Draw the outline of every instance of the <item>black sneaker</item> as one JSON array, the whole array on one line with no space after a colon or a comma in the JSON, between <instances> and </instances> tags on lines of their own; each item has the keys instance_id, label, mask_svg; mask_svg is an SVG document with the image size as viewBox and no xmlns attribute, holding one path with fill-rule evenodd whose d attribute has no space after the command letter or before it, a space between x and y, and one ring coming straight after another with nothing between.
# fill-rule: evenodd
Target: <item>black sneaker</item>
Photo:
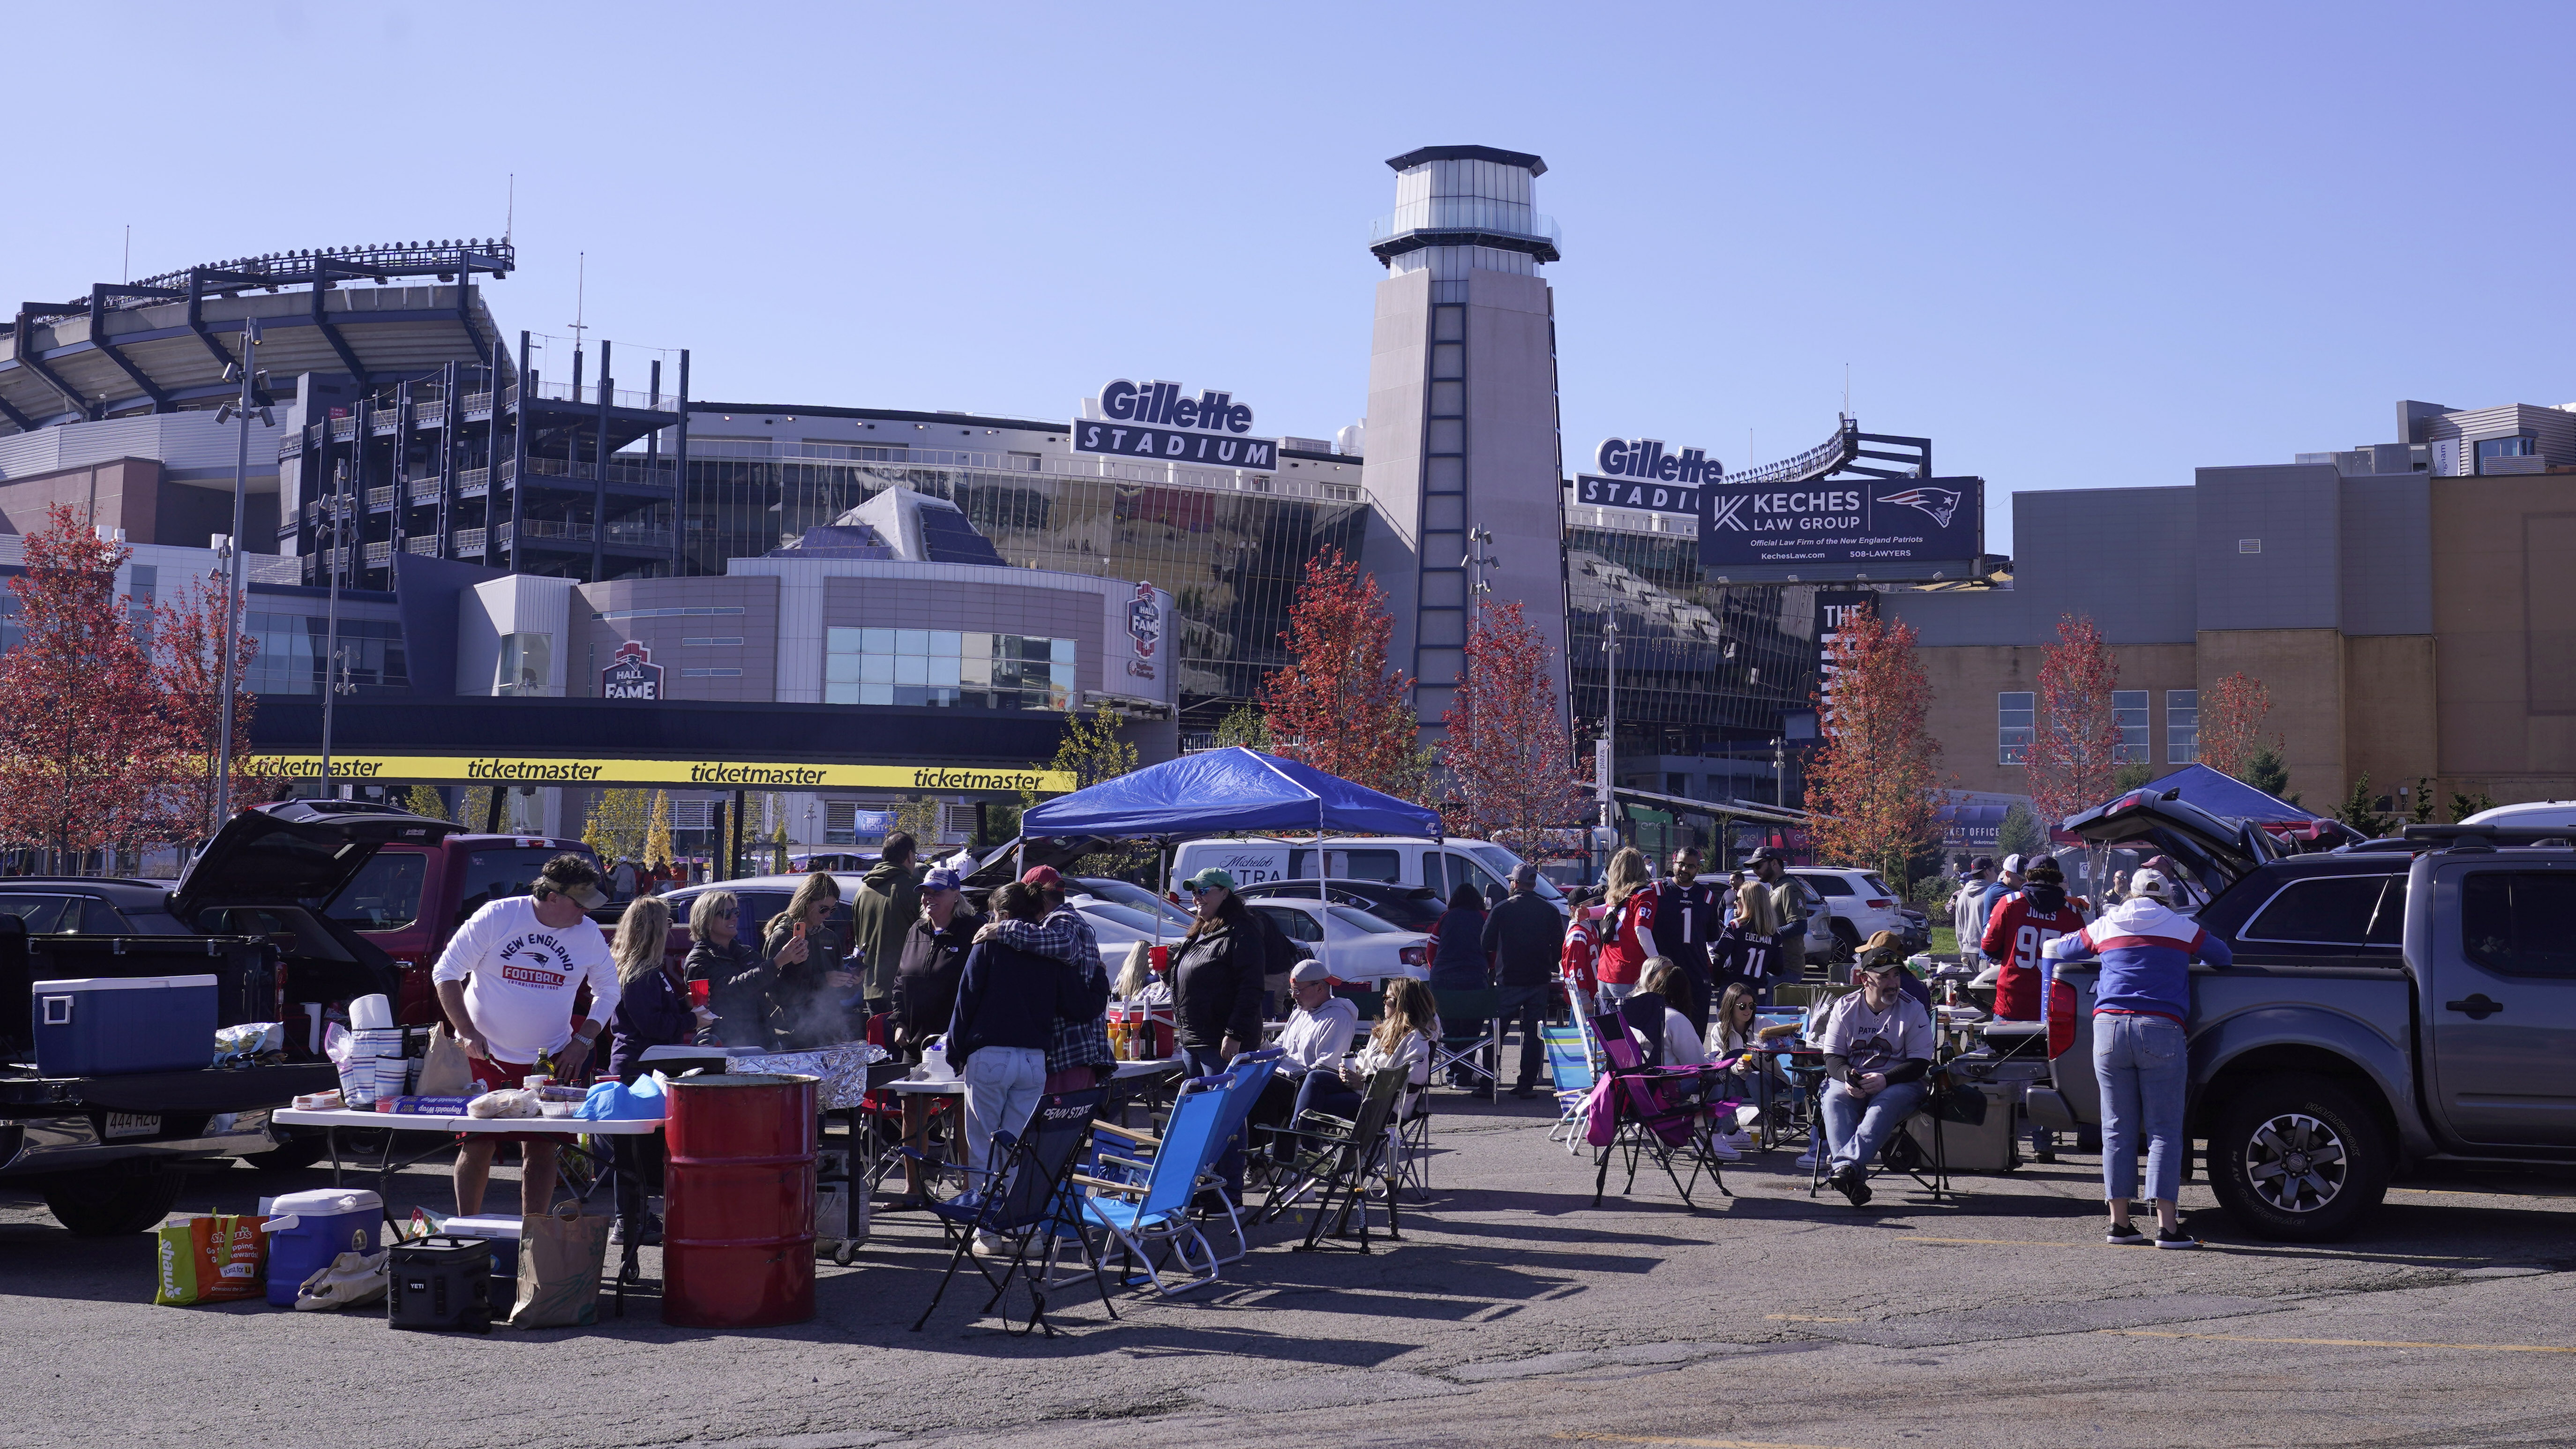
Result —
<instances>
[{"instance_id":1,"label":"black sneaker","mask_svg":"<svg viewBox=\"0 0 2576 1449\"><path fill-rule=\"evenodd\" d=\"M2145 1245L2151 1241L2147 1236L2138 1230L2134 1224L2115 1224L2108 1229L2105 1235L2105 1243L2117 1246L2134 1246Z\"/></svg>"},{"instance_id":2,"label":"black sneaker","mask_svg":"<svg viewBox=\"0 0 2576 1449\"><path fill-rule=\"evenodd\" d=\"M1847 1167L1833 1176L1830 1181L1833 1186L1843 1193L1854 1207L1865 1206L1874 1196L1863 1171L1857 1167Z\"/></svg>"},{"instance_id":3,"label":"black sneaker","mask_svg":"<svg viewBox=\"0 0 2576 1449\"><path fill-rule=\"evenodd\" d=\"M2157 1249L2195 1249L2202 1246L2200 1241L2177 1229L2161 1229L2152 1241Z\"/></svg>"}]
</instances>

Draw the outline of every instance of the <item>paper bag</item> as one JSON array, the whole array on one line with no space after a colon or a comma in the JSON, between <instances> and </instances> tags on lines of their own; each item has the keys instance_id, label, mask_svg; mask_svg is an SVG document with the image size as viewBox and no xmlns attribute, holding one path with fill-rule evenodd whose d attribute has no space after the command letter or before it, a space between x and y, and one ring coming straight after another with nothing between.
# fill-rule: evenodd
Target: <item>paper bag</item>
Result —
<instances>
[{"instance_id":1,"label":"paper bag","mask_svg":"<svg viewBox=\"0 0 2576 1449\"><path fill-rule=\"evenodd\" d=\"M426 1097L475 1095L477 1090L471 1071L468 1056L458 1040L445 1024L441 1023L433 1028L415 1094Z\"/></svg>"},{"instance_id":2,"label":"paper bag","mask_svg":"<svg viewBox=\"0 0 2576 1449\"><path fill-rule=\"evenodd\" d=\"M594 1325L612 1217L583 1215L579 1202L568 1202L554 1214L524 1217L519 1255L516 1299L507 1326L520 1329Z\"/></svg>"},{"instance_id":3,"label":"paper bag","mask_svg":"<svg viewBox=\"0 0 2576 1449\"><path fill-rule=\"evenodd\" d=\"M267 1217L256 1215L191 1214L172 1219L157 1230L158 1272L155 1305L182 1305L263 1297L266 1291Z\"/></svg>"}]
</instances>

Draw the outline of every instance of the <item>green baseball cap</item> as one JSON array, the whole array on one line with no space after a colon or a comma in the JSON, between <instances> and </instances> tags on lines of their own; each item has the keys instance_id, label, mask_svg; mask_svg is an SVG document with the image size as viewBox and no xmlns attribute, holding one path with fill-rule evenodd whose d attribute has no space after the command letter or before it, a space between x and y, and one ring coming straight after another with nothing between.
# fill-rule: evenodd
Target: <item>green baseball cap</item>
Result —
<instances>
[{"instance_id":1,"label":"green baseball cap","mask_svg":"<svg viewBox=\"0 0 2576 1449\"><path fill-rule=\"evenodd\" d=\"M1185 883L1193 893L1210 888L1220 888L1233 893L1236 889L1236 881L1227 871L1216 867L1207 867L1188 879Z\"/></svg>"}]
</instances>

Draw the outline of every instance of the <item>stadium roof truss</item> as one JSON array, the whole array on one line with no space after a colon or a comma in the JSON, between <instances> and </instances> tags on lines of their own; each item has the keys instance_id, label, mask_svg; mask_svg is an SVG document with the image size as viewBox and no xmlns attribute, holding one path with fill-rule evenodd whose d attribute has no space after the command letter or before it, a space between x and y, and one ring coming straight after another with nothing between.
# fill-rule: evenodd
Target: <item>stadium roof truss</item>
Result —
<instances>
[{"instance_id":1,"label":"stadium roof truss","mask_svg":"<svg viewBox=\"0 0 2576 1449\"><path fill-rule=\"evenodd\" d=\"M59 423L213 406L238 390L222 373L240 357L239 334L255 320L261 335L260 369L279 380L309 372L348 374L364 385L434 369L463 349L509 376L516 370L471 282L477 272L503 278L515 267L514 249L507 240L464 240L285 252L196 266L132 282L93 285L84 299L23 303L7 327L0 359L0 425L23 432ZM360 280L388 290L349 290L342 285ZM426 279L430 285L395 286L405 279Z\"/></svg>"}]
</instances>

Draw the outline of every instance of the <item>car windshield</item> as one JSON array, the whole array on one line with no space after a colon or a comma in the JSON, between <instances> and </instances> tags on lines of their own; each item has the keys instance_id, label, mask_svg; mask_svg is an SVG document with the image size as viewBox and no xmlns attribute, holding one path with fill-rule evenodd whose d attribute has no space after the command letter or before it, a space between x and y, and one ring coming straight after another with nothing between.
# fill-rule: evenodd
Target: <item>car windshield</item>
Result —
<instances>
[{"instance_id":1,"label":"car windshield","mask_svg":"<svg viewBox=\"0 0 2576 1449\"><path fill-rule=\"evenodd\" d=\"M427 855L410 851L379 851L322 909L329 920L362 931L389 931L411 925L419 916L426 871Z\"/></svg>"},{"instance_id":2,"label":"car windshield","mask_svg":"<svg viewBox=\"0 0 2576 1449\"><path fill-rule=\"evenodd\" d=\"M1094 898L1084 902L1080 913L1094 920L1110 922L1147 937L1154 937L1158 932L1167 937L1177 934L1170 920L1163 920L1159 926L1155 916L1116 902Z\"/></svg>"},{"instance_id":3,"label":"car windshield","mask_svg":"<svg viewBox=\"0 0 2576 1449\"><path fill-rule=\"evenodd\" d=\"M1186 930L1194 919L1192 914L1132 883L1108 878L1081 878L1075 883L1101 900L1123 906L1136 913L1162 914L1168 924Z\"/></svg>"},{"instance_id":4,"label":"car windshield","mask_svg":"<svg viewBox=\"0 0 2576 1449\"><path fill-rule=\"evenodd\" d=\"M1479 844L1464 847L1495 874L1497 878L1507 882L1519 863L1511 852L1500 846L1491 844ZM1551 901L1563 901L1563 894L1543 872L1536 882L1535 893Z\"/></svg>"},{"instance_id":5,"label":"car windshield","mask_svg":"<svg viewBox=\"0 0 2576 1449\"><path fill-rule=\"evenodd\" d=\"M1331 916L1366 933L1373 934L1413 934L1366 911L1353 907L1341 905L1334 905L1326 907Z\"/></svg>"},{"instance_id":6,"label":"car windshield","mask_svg":"<svg viewBox=\"0 0 2576 1449\"><path fill-rule=\"evenodd\" d=\"M464 855L459 907L456 919L459 924L482 906L494 900L526 894L545 863L564 851L512 847L475 850Z\"/></svg>"}]
</instances>

